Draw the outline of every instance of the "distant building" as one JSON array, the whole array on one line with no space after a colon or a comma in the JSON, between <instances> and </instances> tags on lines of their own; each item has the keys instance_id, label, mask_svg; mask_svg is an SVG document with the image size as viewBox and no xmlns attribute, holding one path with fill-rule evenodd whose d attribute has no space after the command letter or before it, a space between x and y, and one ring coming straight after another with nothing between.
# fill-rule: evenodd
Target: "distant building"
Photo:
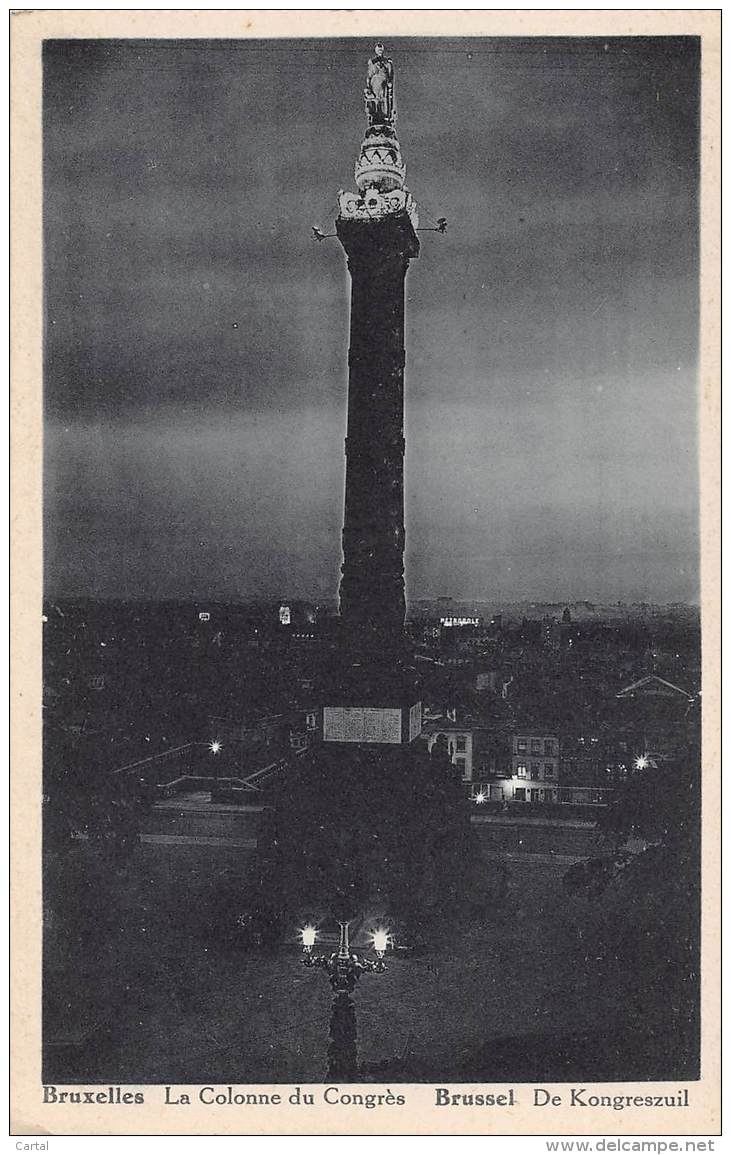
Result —
<instances>
[{"instance_id":1,"label":"distant building","mask_svg":"<svg viewBox=\"0 0 731 1155\"><path fill-rule=\"evenodd\" d=\"M560 754L560 778L563 785L570 786L610 786L625 775L630 761L626 743L620 744L614 735L607 735L586 726L580 734L573 730L562 732Z\"/></svg>"},{"instance_id":2,"label":"distant building","mask_svg":"<svg viewBox=\"0 0 731 1155\"><path fill-rule=\"evenodd\" d=\"M469 783L499 776L506 776L510 774L508 748L502 736L500 723L493 725L469 719L459 721L449 715L445 718L429 719L423 731L429 752L441 741L445 742L451 761L460 771L462 781Z\"/></svg>"},{"instance_id":3,"label":"distant building","mask_svg":"<svg viewBox=\"0 0 731 1155\"><path fill-rule=\"evenodd\" d=\"M497 671L493 669L480 671L476 674L475 681L475 690L482 691L488 690L495 693L496 687Z\"/></svg>"},{"instance_id":4,"label":"distant building","mask_svg":"<svg viewBox=\"0 0 731 1155\"><path fill-rule=\"evenodd\" d=\"M305 724L307 732L317 732L318 728L318 713L317 709L309 709L305 715Z\"/></svg>"},{"instance_id":5,"label":"distant building","mask_svg":"<svg viewBox=\"0 0 731 1155\"><path fill-rule=\"evenodd\" d=\"M312 631L317 619L316 607L311 603L299 600L287 600L289 601L276 603L276 621L280 627L291 627L295 630L304 631Z\"/></svg>"},{"instance_id":6,"label":"distant building","mask_svg":"<svg viewBox=\"0 0 731 1155\"><path fill-rule=\"evenodd\" d=\"M558 650L561 643L561 626L555 617L551 617L545 616L541 623L541 637L543 645L550 650Z\"/></svg>"},{"instance_id":7,"label":"distant building","mask_svg":"<svg viewBox=\"0 0 731 1155\"><path fill-rule=\"evenodd\" d=\"M563 611L560 623L555 616L546 616L542 619L541 628L541 636L544 647L553 651L570 649L573 645L573 628L570 610L567 606Z\"/></svg>"},{"instance_id":8,"label":"distant building","mask_svg":"<svg viewBox=\"0 0 731 1155\"><path fill-rule=\"evenodd\" d=\"M519 731L513 735L511 758L512 779L510 783L505 785L503 797L509 800L533 802L544 802L556 800L559 781L559 740L554 733L537 732L532 728Z\"/></svg>"},{"instance_id":9,"label":"distant building","mask_svg":"<svg viewBox=\"0 0 731 1155\"><path fill-rule=\"evenodd\" d=\"M593 719L587 717L585 725L566 728L561 734L560 775L562 785L610 787L650 764L656 765L673 759L686 745L699 723L698 699L686 690L656 675L649 675L631 683L606 699Z\"/></svg>"},{"instance_id":10,"label":"distant building","mask_svg":"<svg viewBox=\"0 0 731 1155\"><path fill-rule=\"evenodd\" d=\"M427 740L427 746L430 753L439 740L446 741L447 749L453 764L459 769L463 782L471 782L473 778L473 759L475 743L474 728L467 724L460 724L447 719L430 723L425 733Z\"/></svg>"},{"instance_id":11,"label":"distant building","mask_svg":"<svg viewBox=\"0 0 731 1155\"><path fill-rule=\"evenodd\" d=\"M624 688L615 695L618 700L628 700L639 702L657 699L662 699L677 703L690 703L694 701L694 695L655 674L651 674L640 679Z\"/></svg>"},{"instance_id":12,"label":"distant building","mask_svg":"<svg viewBox=\"0 0 731 1155\"><path fill-rule=\"evenodd\" d=\"M616 737L621 738L626 749L638 755L649 755L662 761L673 757L685 746L692 735L698 732L700 725L700 697L655 674L651 674L626 686L616 694L614 702L613 726Z\"/></svg>"}]
</instances>

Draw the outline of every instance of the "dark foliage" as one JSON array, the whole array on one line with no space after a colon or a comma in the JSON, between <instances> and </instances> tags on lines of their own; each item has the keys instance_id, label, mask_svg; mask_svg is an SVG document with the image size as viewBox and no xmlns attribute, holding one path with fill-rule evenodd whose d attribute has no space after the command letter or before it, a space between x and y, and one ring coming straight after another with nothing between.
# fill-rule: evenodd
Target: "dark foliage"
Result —
<instances>
[{"instance_id":1,"label":"dark foliage","mask_svg":"<svg viewBox=\"0 0 731 1155\"><path fill-rule=\"evenodd\" d=\"M587 958L618 961L628 975L627 1003L618 1012L618 1027L630 1031L633 1017L639 1022L646 1016L665 1037L668 1070L697 1071L700 986L700 764L698 746L690 744L676 760L638 771L622 786L598 827L614 845L614 853L574 865L564 876L564 889L576 898L591 900L581 917L580 936ZM643 839L648 845L637 852L630 839Z\"/></svg>"},{"instance_id":2,"label":"dark foliage","mask_svg":"<svg viewBox=\"0 0 731 1155\"><path fill-rule=\"evenodd\" d=\"M74 842L88 841L121 858L130 854L136 842L142 815L152 803L151 788L143 781L132 777L111 773L89 747L82 736L49 719L44 726L44 750L43 765L44 787L44 843L47 853L61 852Z\"/></svg>"},{"instance_id":3,"label":"dark foliage","mask_svg":"<svg viewBox=\"0 0 731 1155\"><path fill-rule=\"evenodd\" d=\"M616 789L613 802L598 823L598 829L619 848L634 834L650 842L674 848L681 854L697 854L700 826L700 752L697 744L691 742L672 759L636 772Z\"/></svg>"},{"instance_id":4,"label":"dark foliage","mask_svg":"<svg viewBox=\"0 0 731 1155\"><path fill-rule=\"evenodd\" d=\"M424 750L320 746L282 784L268 825L261 835L261 898L283 912L316 911L345 921L376 907L413 932L424 920L457 902L469 860L470 825L464 794L452 766L441 756L431 758Z\"/></svg>"}]
</instances>

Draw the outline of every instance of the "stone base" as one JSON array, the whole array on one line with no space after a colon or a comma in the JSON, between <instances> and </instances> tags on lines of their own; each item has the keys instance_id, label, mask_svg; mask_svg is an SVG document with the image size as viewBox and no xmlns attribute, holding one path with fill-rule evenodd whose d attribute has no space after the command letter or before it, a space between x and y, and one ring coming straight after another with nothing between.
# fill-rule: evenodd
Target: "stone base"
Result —
<instances>
[{"instance_id":1,"label":"stone base","mask_svg":"<svg viewBox=\"0 0 731 1155\"><path fill-rule=\"evenodd\" d=\"M367 654L360 655L353 649L345 649L334 664L330 685L324 689L321 712L322 726L320 737L326 743L408 745L420 735L422 727L422 713L420 687L414 670L402 663L399 656L385 655L380 662Z\"/></svg>"}]
</instances>

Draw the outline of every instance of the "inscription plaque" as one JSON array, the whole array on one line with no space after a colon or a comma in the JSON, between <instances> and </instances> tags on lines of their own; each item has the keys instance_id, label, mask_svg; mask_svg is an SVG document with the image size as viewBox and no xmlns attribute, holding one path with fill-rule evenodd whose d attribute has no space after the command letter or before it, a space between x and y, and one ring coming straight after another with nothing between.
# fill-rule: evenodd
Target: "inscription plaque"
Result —
<instances>
[{"instance_id":1,"label":"inscription plaque","mask_svg":"<svg viewBox=\"0 0 731 1155\"><path fill-rule=\"evenodd\" d=\"M401 744L401 709L395 708L325 707L323 713L323 741Z\"/></svg>"}]
</instances>

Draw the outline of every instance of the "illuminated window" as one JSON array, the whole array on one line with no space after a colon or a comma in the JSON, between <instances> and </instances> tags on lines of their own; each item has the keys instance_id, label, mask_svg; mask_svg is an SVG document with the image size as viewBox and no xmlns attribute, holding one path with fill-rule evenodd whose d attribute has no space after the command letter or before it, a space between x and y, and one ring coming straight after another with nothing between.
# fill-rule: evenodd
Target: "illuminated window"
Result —
<instances>
[{"instance_id":1,"label":"illuminated window","mask_svg":"<svg viewBox=\"0 0 731 1155\"><path fill-rule=\"evenodd\" d=\"M527 751L527 741L524 739L517 739L517 750L522 753Z\"/></svg>"},{"instance_id":2,"label":"illuminated window","mask_svg":"<svg viewBox=\"0 0 731 1155\"><path fill-rule=\"evenodd\" d=\"M526 777L527 772L527 768L525 763L522 762L517 764L516 771L518 777Z\"/></svg>"}]
</instances>

